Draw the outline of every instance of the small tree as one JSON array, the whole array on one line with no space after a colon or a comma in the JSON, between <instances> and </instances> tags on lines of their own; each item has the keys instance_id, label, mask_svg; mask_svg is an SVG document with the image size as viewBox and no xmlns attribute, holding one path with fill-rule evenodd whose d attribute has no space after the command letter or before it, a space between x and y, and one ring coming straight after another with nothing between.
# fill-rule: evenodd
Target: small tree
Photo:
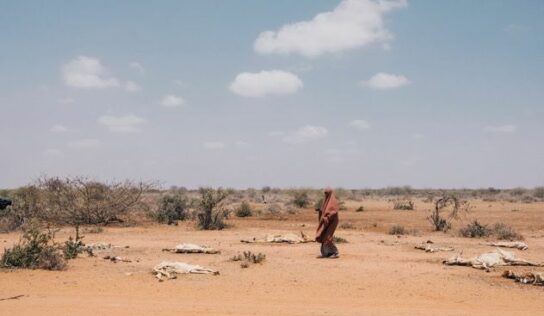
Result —
<instances>
[{"instance_id":1,"label":"small tree","mask_svg":"<svg viewBox=\"0 0 544 316\"><path fill-rule=\"evenodd\" d=\"M431 214L428 218L432 225L435 231L441 231L445 232L451 228L451 221L459 218L459 213L462 211L468 212L469 208L468 203L460 201L456 196L450 195L444 195L436 200L434 203L434 208ZM445 212L449 212L447 216L443 216Z\"/></svg>"},{"instance_id":2,"label":"small tree","mask_svg":"<svg viewBox=\"0 0 544 316\"><path fill-rule=\"evenodd\" d=\"M224 190L220 189L215 190L211 188L199 188L201 198L199 202L199 212L197 215L197 223L199 228L205 230L220 230L226 227L224 220L228 215L228 210L223 209L223 202L227 196L227 194Z\"/></svg>"}]
</instances>

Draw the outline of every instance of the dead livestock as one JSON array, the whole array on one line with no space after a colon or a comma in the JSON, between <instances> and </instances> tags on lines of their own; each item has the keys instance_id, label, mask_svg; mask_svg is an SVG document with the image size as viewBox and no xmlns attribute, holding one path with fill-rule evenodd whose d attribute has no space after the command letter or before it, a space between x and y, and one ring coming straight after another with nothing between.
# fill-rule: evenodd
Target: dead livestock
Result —
<instances>
[{"instance_id":1,"label":"dead livestock","mask_svg":"<svg viewBox=\"0 0 544 316\"><path fill-rule=\"evenodd\" d=\"M194 265L182 262L177 262L163 261L154 267L152 271L159 281L162 281L166 279L173 279L177 278L177 274L210 274L217 275L220 273L218 271L202 267L198 265Z\"/></svg>"},{"instance_id":2,"label":"dead livestock","mask_svg":"<svg viewBox=\"0 0 544 316\"><path fill-rule=\"evenodd\" d=\"M462 258L460 254L442 262L447 265L470 266L477 269L483 269L488 271L492 268L500 266L541 266L541 264L535 263L527 260L521 259L517 259L512 252L507 251L497 248L495 251L482 254L476 257L469 259Z\"/></svg>"},{"instance_id":3,"label":"dead livestock","mask_svg":"<svg viewBox=\"0 0 544 316\"><path fill-rule=\"evenodd\" d=\"M174 253L180 253L184 254L191 253L215 254L219 254L221 252L218 250L205 246L195 244L187 243L181 243L183 244L179 244L174 248L166 248L162 250Z\"/></svg>"},{"instance_id":4,"label":"dead livestock","mask_svg":"<svg viewBox=\"0 0 544 316\"><path fill-rule=\"evenodd\" d=\"M283 243L296 244L301 243L314 242L314 240L310 239L302 232L298 235L293 233L279 234L267 234L264 238L260 238L244 239L240 242L247 243Z\"/></svg>"},{"instance_id":5,"label":"dead livestock","mask_svg":"<svg viewBox=\"0 0 544 316\"><path fill-rule=\"evenodd\" d=\"M454 248L452 247L443 247L435 245L432 242L428 241L426 242L415 246L415 249L425 250L423 251L431 253L437 252L444 251L454 251Z\"/></svg>"},{"instance_id":6,"label":"dead livestock","mask_svg":"<svg viewBox=\"0 0 544 316\"><path fill-rule=\"evenodd\" d=\"M524 284L526 284L544 286L544 273L534 273L530 272L526 273L515 273L515 272L511 270L507 270L503 272L502 276L509 279L513 279L517 282Z\"/></svg>"},{"instance_id":7,"label":"dead livestock","mask_svg":"<svg viewBox=\"0 0 544 316\"><path fill-rule=\"evenodd\" d=\"M523 242L518 241L510 242L504 242L497 241L499 242L492 242L488 243L488 245L496 247L513 248L515 248L521 250L526 250L529 248L527 244Z\"/></svg>"}]
</instances>

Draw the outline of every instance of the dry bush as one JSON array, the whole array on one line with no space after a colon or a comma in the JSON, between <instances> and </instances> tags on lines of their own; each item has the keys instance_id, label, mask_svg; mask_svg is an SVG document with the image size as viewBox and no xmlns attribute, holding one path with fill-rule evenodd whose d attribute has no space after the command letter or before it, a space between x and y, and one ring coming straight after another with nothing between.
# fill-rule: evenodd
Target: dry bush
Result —
<instances>
[{"instance_id":1,"label":"dry bush","mask_svg":"<svg viewBox=\"0 0 544 316\"><path fill-rule=\"evenodd\" d=\"M356 227L350 222L342 222L339 226L339 228L344 229L356 229Z\"/></svg>"},{"instance_id":2,"label":"dry bush","mask_svg":"<svg viewBox=\"0 0 544 316\"><path fill-rule=\"evenodd\" d=\"M492 227L493 234L497 239L501 240L505 240L514 241L523 240L524 238L522 235L515 231L515 229L510 226L503 223L497 223Z\"/></svg>"},{"instance_id":3,"label":"dry bush","mask_svg":"<svg viewBox=\"0 0 544 316\"><path fill-rule=\"evenodd\" d=\"M451 221L459 218L459 214L462 212L468 212L471 206L465 201L460 201L456 196L450 195L444 195L436 200L434 204L434 208L431 213L428 219L432 225L435 231L440 231L447 232L451 227ZM448 212L447 216L444 216L444 212Z\"/></svg>"},{"instance_id":4,"label":"dry bush","mask_svg":"<svg viewBox=\"0 0 544 316\"><path fill-rule=\"evenodd\" d=\"M29 222L34 218L39 218L42 212L41 203L43 193L41 191L37 186L32 185L30 186L25 186L11 192L9 196L12 200L12 205L0 211L0 232L5 232L14 230Z\"/></svg>"},{"instance_id":5,"label":"dry bush","mask_svg":"<svg viewBox=\"0 0 544 316\"><path fill-rule=\"evenodd\" d=\"M249 217L253 215L253 211L250 204L246 201L245 201L236 209L235 214L238 217Z\"/></svg>"},{"instance_id":6,"label":"dry bush","mask_svg":"<svg viewBox=\"0 0 544 316\"><path fill-rule=\"evenodd\" d=\"M310 206L310 200L308 192L305 190L298 190L293 193L293 198L292 203L296 206L300 208L306 208L309 204Z\"/></svg>"},{"instance_id":7,"label":"dry bush","mask_svg":"<svg viewBox=\"0 0 544 316\"><path fill-rule=\"evenodd\" d=\"M224 221L228 216L228 210L224 209L223 202L228 195L226 191L219 189L215 190L211 188L200 188L199 190L201 197L198 203L199 212L197 214L197 225L199 229L206 230L220 230L226 227Z\"/></svg>"},{"instance_id":8,"label":"dry bush","mask_svg":"<svg viewBox=\"0 0 544 316\"><path fill-rule=\"evenodd\" d=\"M58 244L54 243L54 235L52 231L42 232L36 224L30 224L24 233L19 243L8 249L5 249L0 261L0 266L4 268L23 268L36 269L61 270L65 268L66 264Z\"/></svg>"},{"instance_id":9,"label":"dry bush","mask_svg":"<svg viewBox=\"0 0 544 316\"><path fill-rule=\"evenodd\" d=\"M394 203L394 205L393 209L396 210L414 210L414 205L413 201L409 200L399 200Z\"/></svg>"},{"instance_id":10,"label":"dry bush","mask_svg":"<svg viewBox=\"0 0 544 316\"><path fill-rule=\"evenodd\" d=\"M473 221L473 222L469 224L465 227L460 229L459 232L461 236L469 238L478 238L487 237L492 233L491 229L489 229L487 225L484 225L480 223L476 220Z\"/></svg>"},{"instance_id":11,"label":"dry bush","mask_svg":"<svg viewBox=\"0 0 544 316\"><path fill-rule=\"evenodd\" d=\"M355 211L356 212L363 212L364 211L364 207L363 206L359 206Z\"/></svg>"},{"instance_id":12,"label":"dry bush","mask_svg":"<svg viewBox=\"0 0 544 316\"><path fill-rule=\"evenodd\" d=\"M121 182L103 183L80 177L74 178L44 178L39 181L39 187L43 193L42 208L42 215L40 219L50 223L69 225L76 229L76 240L79 236L79 226L84 225L94 225L101 224L106 225L117 222L123 222L122 217L132 210L140 210L146 207L142 202L142 194L154 186L148 183L127 181Z\"/></svg>"},{"instance_id":13,"label":"dry bush","mask_svg":"<svg viewBox=\"0 0 544 316\"><path fill-rule=\"evenodd\" d=\"M407 231L404 226L395 224L396 225L391 226L389 230L389 234L392 235L404 235L408 232Z\"/></svg>"},{"instance_id":14,"label":"dry bush","mask_svg":"<svg viewBox=\"0 0 544 316\"><path fill-rule=\"evenodd\" d=\"M337 243L348 243L348 240L342 237L338 236L334 236L333 239L334 242Z\"/></svg>"},{"instance_id":15,"label":"dry bush","mask_svg":"<svg viewBox=\"0 0 544 316\"><path fill-rule=\"evenodd\" d=\"M535 187L533 191L533 196L536 198L540 199L544 199L544 187Z\"/></svg>"},{"instance_id":16,"label":"dry bush","mask_svg":"<svg viewBox=\"0 0 544 316\"><path fill-rule=\"evenodd\" d=\"M249 264L258 264L263 263L266 259L266 255L261 253L257 253L257 254L253 253L250 251L245 251L244 250L243 255L239 254L230 258L231 261L241 261L241 268L245 268L249 267Z\"/></svg>"}]
</instances>

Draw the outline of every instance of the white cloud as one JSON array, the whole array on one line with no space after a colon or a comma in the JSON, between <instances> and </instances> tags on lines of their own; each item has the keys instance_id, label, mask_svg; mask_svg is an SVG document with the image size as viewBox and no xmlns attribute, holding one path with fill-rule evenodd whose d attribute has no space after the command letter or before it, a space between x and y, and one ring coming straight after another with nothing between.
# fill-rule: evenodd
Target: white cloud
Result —
<instances>
[{"instance_id":1,"label":"white cloud","mask_svg":"<svg viewBox=\"0 0 544 316\"><path fill-rule=\"evenodd\" d=\"M184 104L184 99L175 95L167 95L163 97L160 103L162 106L169 107L178 107Z\"/></svg>"},{"instance_id":2,"label":"white cloud","mask_svg":"<svg viewBox=\"0 0 544 316\"><path fill-rule=\"evenodd\" d=\"M283 141L290 144L297 144L320 139L325 137L328 135L328 131L326 128L317 126L307 125L300 128L295 131L288 133L283 137Z\"/></svg>"},{"instance_id":3,"label":"white cloud","mask_svg":"<svg viewBox=\"0 0 544 316\"><path fill-rule=\"evenodd\" d=\"M60 157L64 156L64 153L60 150L52 148L48 149L47 149L42 153L46 156L53 157Z\"/></svg>"},{"instance_id":4,"label":"white cloud","mask_svg":"<svg viewBox=\"0 0 544 316\"><path fill-rule=\"evenodd\" d=\"M129 67L133 69L142 74L145 73L145 70L143 66L138 62L133 61L135 62L129 62Z\"/></svg>"},{"instance_id":5,"label":"white cloud","mask_svg":"<svg viewBox=\"0 0 544 316\"><path fill-rule=\"evenodd\" d=\"M206 149L222 149L226 147L226 145L224 142L216 141L210 141L212 142L207 142L203 143L203 147Z\"/></svg>"},{"instance_id":6,"label":"white cloud","mask_svg":"<svg viewBox=\"0 0 544 316\"><path fill-rule=\"evenodd\" d=\"M136 92L141 90L141 86L136 83L131 81L127 81L125 84L125 89L130 92Z\"/></svg>"},{"instance_id":7,"label":"white cloud","mask_svg":"<svg viewBox=\"0 0 544 316\"><path fill-rule=\"evenodd\" d=\"M361 85L374 89L379 89L381 90L398 88L410 84L410 82L405 76L401 75L392 74L384 73L377 73L368 80L361 82Z\"/></svg>"},{"instance_id":8,"label":"white cloud","mask_svg":"<svg viewBox=\"0 0 544 316\"><path fill-rule=\"evenodd\" d=\"M120 87L120 83L119 80L111 75L108 69L104 67L98 59L84 56L79 56L79 57L62 66L62 74L65 84L72 87L85 89L96 88Z\"/></svg>"},{"instance_id":9,"label":"white cloud","mask_svg":"<svg viewBox=\"0 0 544 316\"><path fill-rule=\"evenodd\" d=\"M371 126L367 121L363 120L354 120L349 123L349 125L352 127L356 129L363 130L372 128L371 127Z\"/></svg>"},{"instance_id":10,"label":"white cloud","mask_svg":"<svg viewBox=\"0 0 544 316\"><path fill-rule=\"evenodd\" d=\"M98 148L102 146L102 142L96 139L90 138L88 139L82 139L74 141L68 143L68 146L74 149L93 149Z\"/></svg>"},{"instance_id":11,"label":"white cloud","mask_svg":"<svg viewBox=\"0 0 544 316\"><path fill-rule=\"evenodd\" d=\"M516 132L517 130L517 125L507 124L506 125L496 126L488 126L484 127L484 132L494 134L512 134Z\"/></svg>"},{"instance_id":12,"label":"white cloud","mask_svg":"<svg viewBox=\"0 0 544 316\"><path fill-rule=\"evenodd\" d=\"M229 89L236 94L247 97L262 97L268 95L285 95L294 93L303 87L303 83L298 76L290 72L279 70L271 70L269 71L263 71L256 73L243 72L237 75L235 79L230 85Z\"/></svg>"},{"instance_id":13,"label":"white cloud","mask_svg":"<svg viewBox=\"0 0 544 316\"><path fill-rule=\"evenodd\" d=\"M62 125L55 125L51 127L50 131L56 133L63 133L68 131L68 128Z\"/></svg>"},{"instance_id":14,"label":"white cloud","mask_svg":"<svg viewBox=\"0 0 544 316\"><path fill-rule=\"evenodd\" d=\"M132 115L121 116L117 117L108 115L103 116L98 119L98 123L108 128L110 131L115 132L128 133L135 132L139 132L141 124L145 123L147 121L140 117L130 114Z\"/></svg>"},{"instance_id":15,"label":"white cloud","mask_svg":"<svg viewBox=\"0 0 544 316\"><path fill-rule=\"evenodd\" d=\"M375 1L367 0L344 0L332 11L318 14L312 20L286 24L276 31L265 31L259 35L254 44L255 51L262 54L277 54L286 55L294 53L309 57L315 57L327 53L335 53L347 50L359 48L375 43L386 43L394 37L385 27L383 19L385 13L397 8L407 7L407 0L390 1L384 0Z\"/></svg>"}]
</instances>

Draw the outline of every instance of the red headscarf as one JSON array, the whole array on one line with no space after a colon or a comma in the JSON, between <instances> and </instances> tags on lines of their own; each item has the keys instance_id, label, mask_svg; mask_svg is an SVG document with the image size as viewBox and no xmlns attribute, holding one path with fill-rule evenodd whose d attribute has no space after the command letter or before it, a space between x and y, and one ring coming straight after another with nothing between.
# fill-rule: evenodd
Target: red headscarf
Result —
<instances>
[{"instance_id":1,"label":"red headscarf","mask_svg":"<svg viewBox=\"0 0 544 316\"><path fill-rule=\"evenodd\" d=\"M338 203L333 191L331 188L324 189L325 197L324 201L319 210L319 224L316 233L316 241L323 243L328 242L332 242L334 233L336 228L338 224Z\"/></svg>"}]
</instances>

